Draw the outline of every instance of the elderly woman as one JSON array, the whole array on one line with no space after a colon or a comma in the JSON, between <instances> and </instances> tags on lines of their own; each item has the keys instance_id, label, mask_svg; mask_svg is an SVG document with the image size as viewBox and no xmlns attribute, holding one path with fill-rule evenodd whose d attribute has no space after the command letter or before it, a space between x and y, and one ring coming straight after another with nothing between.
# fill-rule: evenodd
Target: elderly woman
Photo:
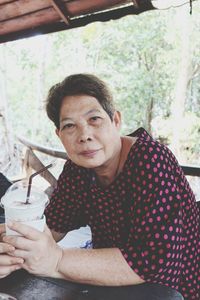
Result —
<instances>
[{"instance_id":1,"label":"elderly woman","mask_svg":"<svg viewBox=\"0 0 200 300\"><path fill-rule=\"evenodd\" d=\"M59 178L58 183L46 212L47 223L49 227L42 233L29 227L12 222L10 228L18 231L25 237L4 237L4 241L9 243L17 249L9 253L24 259L23 268L34 274L62 278L73 281L98 285L108 285L115 286L141 284L147 282L162 284L173 288L181 292L186 300L199 300L200 264L199 214L193 193L176 159L168 148L154 140L142 127L129 136L120 136L121 117L119 112L115 110L112 97L105 83L93 75L85 74L78 74L67 77L64 81L51 87L47 100L47 114L56 126L56 133L64 146L69 157ZM93 249L68 249L62 250L56 243L69 231L88 224L92 230Z\"/></svg>"}]
</instances>

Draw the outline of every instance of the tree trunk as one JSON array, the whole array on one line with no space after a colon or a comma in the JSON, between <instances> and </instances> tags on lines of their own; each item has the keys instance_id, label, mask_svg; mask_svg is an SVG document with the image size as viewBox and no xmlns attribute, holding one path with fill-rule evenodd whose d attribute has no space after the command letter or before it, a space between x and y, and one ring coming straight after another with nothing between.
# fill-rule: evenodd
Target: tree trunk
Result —
<instances>
[{"instance_id":1,"label":"tree trunk","mask_svg":"<svg viewBox=\"0 0 200 300\"><path fill-rule=\"evenodd\" d=\"M171 105L172 123L173 128L172 131L172 145L171 143L172 150L179 160L184 160L181 150L181 143L180 145L182 131L183 131L184 124L183 120L184 114L185 103L187 95L187 90L189 78L190 70L189 71L190 63L190 45L189 41L190 35L190 23L188 9L186 6L181 9L177 10L176 20L175 20L178 25L179 23L179 27L180 33L179 32L180 44L180 62L178 72L177 79L174 92L174 100Z\"/></svg>"},{"instance_id":2,"label":"tree trunk","mask_svg":"<svg viewBox=\"0 0 200 300\"><path fill-rule=\"evenodd\" d=\"M147 107L146 114L146 128L149 133L152 134L152 128L151 123L153 116L154 100L154 98L152 97L150 97L149 103Z\"/></svg>"},{"instance_id":3,"label":"tree trunk","mask_svg":"<svg viewBox=\"0 0 200 300\"><path fill-rule=\"evenodd\" d=\"M38 134L39 135L42 130L44 130L43 126L44 126L43 118L41 118L41 112L43 112L44 108L44 98L45 78L45 70L46 60L48 48L48 36L45 36L40 42L40 56L37 70L36 87L36 96L34 100L36 101L35 110L35 118L34 123L38 125L33 126L32 136L35 138Z\"/></svg>"},{"instance_id":4,"label":"tree trunk","mask_svg":"<svg viewBox=\"0 0 200 300\"><path fill-rule=\"evenodd\" d=\"M2 130L0 143L2 144L1 157L1 161L0 163L5 166L10 164L14 155L13 131L12 128L11 121L9 118L8 103L7 88L7 84L6 63L6 45L3 45L2 48L1 62L0 75L0 100L1 98L0 105L0 119Z\"/></svg>"}]
</instances>

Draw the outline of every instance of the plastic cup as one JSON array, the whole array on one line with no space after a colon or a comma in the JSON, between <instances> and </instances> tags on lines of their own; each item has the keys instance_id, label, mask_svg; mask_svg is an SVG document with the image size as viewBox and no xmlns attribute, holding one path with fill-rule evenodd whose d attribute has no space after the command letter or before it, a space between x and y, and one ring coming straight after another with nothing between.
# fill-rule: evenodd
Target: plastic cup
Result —
<instances>
[{"instance_id":1,"label":"plastic cup","mask_svg":"<svg viewBox=\"0 0 200 300\"><path fill-rule=\"evenodd\" d=\"M31 187L31 191L29 199L29 203L27 205L26 202L27 190L28 186L22 182L20 182L12 185L1 199L1 204L5 211L5 224L9 221L16 221L30 226L35 228L40 231L43 231L46 220L44 215L44 211L49 202L48 197L43 191L39 189L34 186ZM9 229L6 225L6 235L21 235L15 231Z\"/></svg>"},{"instance_id":2,"label":"plastic cup","mask_svg":"<svg viewBox=\"0 0 200 300\"><path fill-rule=\"evenodd\" d=\"M0 293L0 300L18 300L12 296L8 294L2 293Z\"/></svg>"}]
</instances>

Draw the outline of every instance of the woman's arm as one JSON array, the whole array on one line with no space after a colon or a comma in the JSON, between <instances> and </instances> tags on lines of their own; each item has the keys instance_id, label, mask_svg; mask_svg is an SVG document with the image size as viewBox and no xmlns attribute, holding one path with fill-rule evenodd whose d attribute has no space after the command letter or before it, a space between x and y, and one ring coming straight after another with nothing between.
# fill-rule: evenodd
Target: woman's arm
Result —
<instances>
[{"instance_id":1,"label":"woman's arm","mask_svg":"<svg viewBox=\"0 0 200 300\"><path fill-rule=\"evenodd\" d=\"M46 276L66 279L71 281L96 285L111 285L116 286L134 284L138 284L144 282L128 265L121 253L119 249L115 248L105 249L66 249L64 250L57 245L49 229L46 227L44 232L42 233L28 226L26 226L16 222L12 222L11 228L17 231L24 236L5 236L4 241L13 245L17 249L9 253L11 254L24 259L22 267L31 273L42 276Z\"/></svg>"},{"instance_id":2,"label":"woman's arm","mask_svg":"<svg viewBox=\"0 0 200 300\"><path fill-rule=\"evenodd\" d=\"M128 265L118 248L110 248L106 249L64 249L62 257L59 262L57 271L59 276L61 275L68 280L73 281L95 285L121 286L124 285L139 284L144 282Z\"/></svg>"}]
</instances>

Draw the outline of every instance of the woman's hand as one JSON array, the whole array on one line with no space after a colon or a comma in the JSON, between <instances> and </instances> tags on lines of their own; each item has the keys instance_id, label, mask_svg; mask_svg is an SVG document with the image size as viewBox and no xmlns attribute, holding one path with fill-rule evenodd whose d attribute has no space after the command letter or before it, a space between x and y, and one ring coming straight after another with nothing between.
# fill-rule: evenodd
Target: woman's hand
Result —
<instances>
[{"instance_id":1,"label":"woman's hand","mask_svg":"<svg viewBox=\"0 0 200 300\"><path fill-rule=\"evenodd\" d=\"M14 271L17 270L21 268L21 264L25 261L22 258L11 256L6 253L11 252L12 252L16 249L13 246L7 243L0 242L0 278L4 278L5 277ZM5 224L0 224L0 241L2 241L3 236L5 233Z\"/></svg>"},{"instance_id":2,"label":"woman's hand","mask_svg":"<svg viewBox=\"0 0 200 300\"><path fill-rule=\"evenodd\" d=\"M40 232L32 227L22 224L13 221L13 222L8 223L9 228L16 231L23 236L6 236L2 239L16 248L8 253L14 256L24 258L24 262L21 267L25 269L29 272L37 275L44 276L58 277L62 277L58 272L57 267L62 257L62 249L58 246L54 240L50 231L46 225L44 232Z\"/></svg>"}]
</instances>

